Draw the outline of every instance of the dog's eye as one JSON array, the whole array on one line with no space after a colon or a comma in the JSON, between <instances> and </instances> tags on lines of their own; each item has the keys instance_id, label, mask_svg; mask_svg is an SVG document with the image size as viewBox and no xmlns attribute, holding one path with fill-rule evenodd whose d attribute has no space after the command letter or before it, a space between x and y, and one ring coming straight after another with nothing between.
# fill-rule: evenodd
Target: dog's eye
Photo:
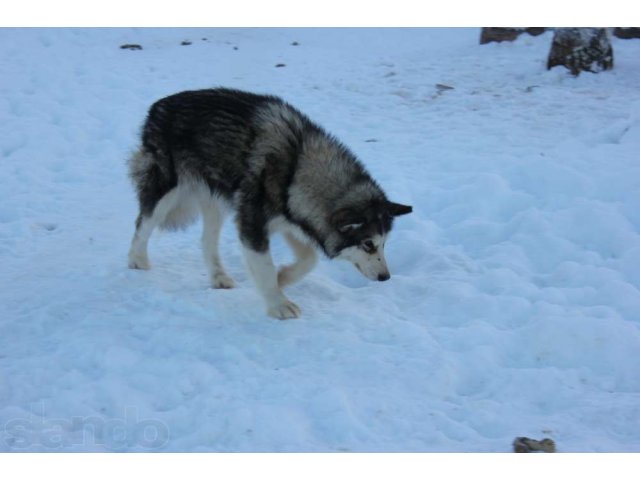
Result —
<instances>
[{"instance_id":1,"label":"dog's eye","mask_svg":"<svg viewBox=\"0 0 640 480\"><path fill-rule=\"evenodd\" d=\"M373 253L375 250L375 246L371 240L367 240L362 243L362 249L367 253Z\"/></svg>"}]
</instances>

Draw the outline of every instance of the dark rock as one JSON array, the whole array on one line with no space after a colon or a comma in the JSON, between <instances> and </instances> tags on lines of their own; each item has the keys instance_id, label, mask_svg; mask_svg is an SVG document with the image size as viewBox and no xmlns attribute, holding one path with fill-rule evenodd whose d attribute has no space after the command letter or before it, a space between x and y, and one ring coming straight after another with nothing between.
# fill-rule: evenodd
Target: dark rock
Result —
<instances>
[{"instance_id":1,"label":"dark rock","mask_svg":"<svg viewBox=\"0 0 640 480\"><path fill-rule=\"evenodd\" d=\"M613 68L613 52L607 29L603 28L559 28L555 30L547 65L547 70L559 65L569 69L574 76L585 70L594 73Z\"/></svg>"},{"instance_id":2,"label":"dark rock","mask_svg":"<svg viewBox=\"0 0 640 480\"><path fill-rule=\"evenodd\" d=\"M523 33L524 29L522 28L511 28L489 27L484 27L481 31L480 44L486 44L492 42L512 41L516 39L519 35Z\"/></svg>"},{"instance_id":3,"label":"dark rock","mask_svg":"<svg viewBox=\"0 0 640 480\"><path fill-rule=\"evenodd\" d=\"M630 27L628 28L616 27L613 32L613 35L617 37L617 38L626 39L640 38L640 27Z\"/></svg>"},{"instance_id":4,"label":"dark rock","mask_svg":"<svg viewBox=\"0 0 640 480\"><path fill-rule=\"evenodd\" d=\"M533 36L539 35L545 32L548 28L544 27L520 27L514 28L492 27L484 27L481 31L480 45L492 42L512 41L519 37L523 33L527 33Z\"/></svg>"},{"instance_id":5,"label":"dark rock","mask_svg":"<svg viewBox=\"0 0 640 480\"><path fill-rule=\"evenodd\" d=\"M439 83L435 85L435 86L438 91L441 92L454 89L455 88L444 84L439 84Z\"/></svg>"},{"instance_id":6,"label":"dark rock","mask_svg":"<svg viewBox=\"0 0 640 480\"><path fill-rule=\"evenodd\" d=\"M526 29L525 27L525 32L529 34L529 35L536 36L543 34L547 29L546 27L527 27Z\"/></svg>"}]
</instances>

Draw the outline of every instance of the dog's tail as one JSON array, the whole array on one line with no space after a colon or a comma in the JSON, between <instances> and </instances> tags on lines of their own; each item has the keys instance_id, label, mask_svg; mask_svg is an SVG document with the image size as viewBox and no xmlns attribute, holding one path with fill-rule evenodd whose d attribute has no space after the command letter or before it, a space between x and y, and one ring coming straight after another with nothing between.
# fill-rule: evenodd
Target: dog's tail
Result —
<instances>
[{"instance_id":1,"label":"dog's tail","mask_svg":"<svg viewBox=\"0 0 640 480\"><path fill-rule=\"evenodd\" d=\"M186 228L197 219L199 212L197 201L186 186L179 185L176 173L172 165L155 154L141 148L130 157L128 163L129 175L137 191L141 215L148 216L156 216L158 223L158 227L167 230L177 230Z\"/></svg>"}]
</instances>

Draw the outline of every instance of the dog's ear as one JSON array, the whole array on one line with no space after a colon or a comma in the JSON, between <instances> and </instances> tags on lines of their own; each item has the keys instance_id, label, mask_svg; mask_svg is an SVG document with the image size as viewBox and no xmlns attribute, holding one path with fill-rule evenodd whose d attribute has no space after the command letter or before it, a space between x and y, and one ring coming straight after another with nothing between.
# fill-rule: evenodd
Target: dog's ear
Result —
<instances>
[{"instance_id":1,"label":"dog's ear","mask_svg":"<svg viewBox=\"0 0 640 480\"><path fill-rule=\"evenodd\" d=\"M394 217L404 215L412 212L412 207L410 206L400 204L392 202L388 202L387 207L389 214Z\"/></svg>"},{"instance_id":2,"label":"dog's ear","mask_svg":"<svg viewBox=\"0 0 640 480\"><path fill-rule=\"evenodd\" d=\"M330 218L330 224L341 233L345 233L351 230L358 228L364 224L365 220L361 213L349 208L343 208L333 213Z\"/></svg>"}]
</instances>

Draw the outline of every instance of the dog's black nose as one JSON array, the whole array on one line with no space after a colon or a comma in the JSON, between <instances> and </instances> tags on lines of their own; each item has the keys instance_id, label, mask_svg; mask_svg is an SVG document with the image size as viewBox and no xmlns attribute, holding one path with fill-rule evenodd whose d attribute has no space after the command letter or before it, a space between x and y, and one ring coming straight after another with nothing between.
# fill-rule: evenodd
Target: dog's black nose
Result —
<instances>
[{"instance_id":1,"label":"dog's black nose","mask_svg":"<svg viewBox=\"0 0 640 480\"><path fill-rule=\"evenodd\" d=\"M378 274L378 281L386 281L390 279L390 274L388 273Z\"/></svg>"}]
</instances>

